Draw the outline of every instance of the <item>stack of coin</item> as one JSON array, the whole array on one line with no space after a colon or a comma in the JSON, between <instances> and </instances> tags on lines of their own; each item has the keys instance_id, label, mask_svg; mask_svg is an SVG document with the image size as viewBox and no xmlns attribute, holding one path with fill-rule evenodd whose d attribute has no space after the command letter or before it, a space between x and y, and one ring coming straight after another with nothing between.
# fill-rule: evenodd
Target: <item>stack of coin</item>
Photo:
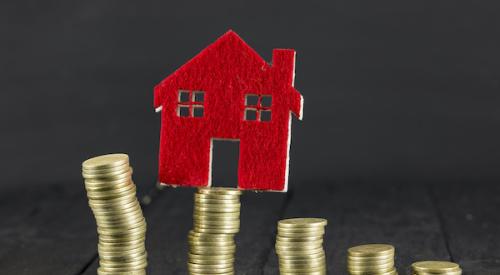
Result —
<instances>
[{"instance_id":1,"label":"stack of coin","mask_svg":"<svg viewBox=\"0 0 500 275\"><path fill-rule=\"evenodd\" d=\"M423 261L419 262L412 263L412 275L435 275L439 274L446 275L462 275L462 270L458 264L452 262L444 261Z\"/></svg>"},{"instance_id":2,"label":"stack of coin","mask_svg":"<svg viewBox=\"0 0 500 275\"><path fill-rule=\"evenodd\" d=\"M353 247L348 249L347 265L349 274L354 275L380 274L389 275L396 275L397 271L394 265L395 249L392 245L382 244L368 244Z\"/></svg>"},{"instance_id":3,"label":"stack of coin","mask_svg":"<svg viewBox=\"0 0 500 275\"><path fill-rule=\"evenodd\" d=\"M325 255L323 247L323 236L325 232L325 227L327 224L327 220L318 218L295 218L282 220L278 222L278 231L275 248L279 259L279 266L280 274L326 274Z\"/></svg>"},{"instance_id":4,"label":"stack of coin","mask_svg":"<svg viewBox=\"0 0 500 275\"><path fill-rule=\"evenodd\" d=\"M129 157L125 154L111 154L88 159L82 163L82 170L90 206L95 216L99 238L98 248L99 262L98 274L146 274L145 269L147 265L147 254L145 248L146 223L136 196L136 188L132 180L132 170L129 164Z\"/></svg>"},{"instance_id":5,"label":"stack of coin","mask_svg":"<svg viewBox=\"0 0 500 275\"><path fill-rule=\"evenodd\" d=\"M194 228L190 231L188 236L189 242L188 267L189 274L196 275L234 274L234 256L236 249L236 245L234 241L234 235L239 232L240 224L240 199L241 191L231 188L200 188L194 195Z\"/></svg>"}]
</instances>

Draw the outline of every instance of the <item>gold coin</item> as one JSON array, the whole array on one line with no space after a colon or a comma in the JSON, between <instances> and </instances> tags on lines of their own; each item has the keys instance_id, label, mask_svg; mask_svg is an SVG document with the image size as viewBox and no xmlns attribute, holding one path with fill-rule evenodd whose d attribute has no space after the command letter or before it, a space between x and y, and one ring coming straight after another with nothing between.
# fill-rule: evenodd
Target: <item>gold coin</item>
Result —
<instances>
[{"instance_id":1,"label":"gold coin","mask_svg":"<svg viewBox=\"0 0 500 275\"><path fill-rule=\"evenodd\" d=\"M86 196L90 199L95 200L107 200L111 199L118 198L131 194L135 195L136 191L136 189L135 185L129 185L131 186L126 186L119 189L117 189L106 191L88 191Z\"/></svg>"},{"instance_id":2,"label":"gold coin","mask_svg":"<svg viewBox=\"0 0 500 275\"><path fill-rule=\"evenodd\" d=\"M109 181L110 182L115 182L127 181L125 180L131 181L131 177L132 175L131 171L126 171L124 172L119 174L111 175L109 174L97 176L88 177L90 176L84 176L85 178L85 185L90 186L96 186L110 185Z\"/></svg>"},{"instance_id":3,"label":"gold coin","mask_svg":"<svg viewBox=\"0 0 500 275\"><path fill-rule=\"evenodd\" d=\"M347 261L348 263L357 264L364 264L368 265L371 264L383 264L389 262L394 262L394 256L383 258L372 258L374 257L366 258L352 258L349 256L347 257Z\"/></svg>"},{"instance_id":4,"label":"gold coin","mask_svg":"<svg viewBox=\"0 0 500 275\"><path fill-rule=\"evenodd\" d=\"M146 255L146 251L142 251L138 253L130 253L126 255L112 256L103 255L99 255L100 259L111 260L122 261L132 261L138 258L139 257Z\"/></svg>"},{"instance_id":5,"label":"gold coin","mask_svg":"<svg viewBox=\"0 0 500 275\"><path fill-rule=\"evenodd\" d=\"M208 221L198 220L194 220L194 224L199 226L216 227L239 227L240 223L240 221L239 220L235 221L226 221L222 222L218 221Z\"/></svg>"},{"instance_id":6,"label":"gold coin","mask_svg":"<svg viewBox=\"0 0 500 275\"><path fill-rule=\"evenodd\" d=\"M206 260L226 260L233 259L234 261L234 255L230 257L229 257L225 255L210 255L198 254L189 252L188 255L189 259Z\"/></svg>"},{"instance_id":7,"label":"gold coin","mask_svg":"<svg viewBox=\"0 0 500 275\"><path fill-rule=\"evenodd\" d=\"M89 172L84 170L82 171L82 175L86 182L87 180L94 181L103 181L103 182L111 179L121 179L126 177L130 177L132 175L132 171L129 166L125 166L125 168L124 169L120 169L108 170L105 172Z\"/></svg>"},{"instance_id":8,"label":"gold coin","mask_svg":"<svg viewBox=\"0 0 500 275\"><path fill-rule=\"evenodd\" d=\"M93 208L92 210L95 215L106 217L110 216L119 215L128 215L132 213L141 212L142 214L142 209L137 201L133 202L131 202L120 207L113 207L115 208L108 207L104 208L98 207Z\"/></svg>"},{"instance_id":9,"label":"gold coin","mask_svg":"<svg viewBox=\"0 0 500 275\"><path fill-rule=\"evenodd\" d=\"M132 185L132 181L130 180L125 180L127 181L116 182L118 183L103 184L99 184L95 185L89 184L90 185L85 184L85 188L87 192L92 191L96 192L97 191L105 191L114 190L114 189L123 187L128 185Z\"/></svg>"},{"instance_id":10,"label":"gold coin","mask_svg":"<svg viewBox=\"0 0 500 275\"><path fill-rule=\"evenodd\" d=\"M292 242L290 243L299 242L303 242L316 241L323 240L323 236L321 235L317 236L305 237L290 237L282 236L278 235L277 237L276 235L276 241L285 242Z\"/></svg>"},{"instance_id":11,"label":"gold coin","mask_svg":"<svg viewBox=\"0 0 500 275\"><path fill-rule=\"evenodd\" d=\"M326 256L324 250L319 250L321 251L310 252L312 253L300 254L282 254L278 255L280 260L297 260L302 259L300 260L315 259Z\"/></svg>"},{"instance_id":12,"label":"gold coin","mask_svg":"<svg viewBox=\"0 0 500 275\"><path fill-rule=\"evenodd\" d=\"M319 253L324 253L324 251L322 247L316 247L318 248L304 249L288 249L286 250L276 249L276 253L279 255L287 255L291 256L295 255L299 255L301 256L306 254L307 255L313 255Z\"/></svg>"},{"instance_id":13,"label":"gold coin","mask_svg":"<svg viewBox=\"0 0 500 275\"><path fill-rule=\"evenodd\" d=\"M452 272L456 271L460 269L459 265L455 263L447 261L419 261L421 262L416 262L412 264L412 268L414 271L421 272L426 272L430 273L437 272Z\"/></svg>"},{"instance_id":14,"label":"gold coin","mask_svg":"<svg viewBox=\"0 0 500 275\"><path fill-rule=\"evenodd\" d=\"M210 215L205 215L193 214L193 220L196 220L204 222L240 222L239 215L220 215L216 216Z\"/></svg>"},{"instance_id":15,"label":"gold coin","mask_svg":"<svg viewBox=\"0 0 500 275\"><path fill-rule=\"evenodd\" d=\"M276 243L275 246L276 249L283 250L301 250L314 249L323 247L322 244L323 243L315 243L296 245L288 244Z\"/></svg>"},{"instance_id":16,"label":"gold coin","mask_svg":"<svg viewBox=\"0 0 500 275\"><path fill-rule=\"evenodd\" d=\"M279 261L279 265L288 269L296 267L302 268L309 267L313 267L324 266L325 264L325 258L323 257L324 258L314 259L301 260L289 261L283 261L281 258Z\"/></svg>"},{"instance_id":17,"label":"gold coin","mask_svg":"<svg viewBox=\"0 0 500 275\"><path fill-rule=\"evenodd\" d=\"M233 266L233 263L229 262L230 263L225 263L207 264L201 264L189 262L188 265L196 269L210 269L214 268L217 269L221 269L228 268Z\"/></svg>"},{"instance_id":18,"label":"gold coin","mask_svg":"<svg viewBox=\"0 0 500 275\"><path fill-rule=\"evenodd\" d=\"M384 271L378 271L374 272L374 271L367 272L361 271L363 272L353 271L349 271L348 269L349 274L354 275L364 275L368 274L381 275L396 275L398 274L396 269L394 268L390 269L392 270Z\"/></svg>"},{"instance_id":19,"label":"gold coin","mask_svg":"<svg viewBox=\"0 0 500 275\"><path fill-rule=\"evenodd\" d=\"M89 200L89 205L94 213L104 212L111 211L119 211L122 209L126 209L133 206L132 205L132 204L139 205L139 201L138 203L136 196L131 196L119 201L113 201L112 203L104 201L97 201Z\"/></svg>"},{"instance_id":20,"label":"gold coin","mask_svg":"<svg viewBox=\"0 0 500 275\"><path fill-rule=\"evenodd\" d=\"M188 241L193 243L197 243L218 244L222 245L229 244L234 244L235 242L233 238L229 239L214 239L216 238L208 239L197 238L190 236L188 236Z\"/></svg>"},{"instance_id":21,"label":"gold coin","mask_svg":"<svg viewBox=\"0 0 500 275\"><path fill-rule=\"evenodd\" d=\"M96 188L103 187L101 188L108 187L113 187L119 184L128 183L133 183L133 181L131 177L122 177L124 178L116 179L99 180L97 179L85 179L85 180L84 184L86 188L93 187L91 188Z\"/></svg>"},{"instance_id":22,"label":"gold coin","mask_svg":"<svg viewBox=\"0 0 500 275\"><path fill-rule=\"evenodd\" d=\"M137 236L145 236L146 230L146 226L136 228L132 229L115 229L117 230L102 229L98 228L98 232L100 236L112 236L118 238L122 237Z\"/></svg>"},{"instance_id":23,"label":"gold coin","mask_svg":"<svg viewBox=\"0 0 500 275\"><path fill-rule=\"evenodd\" d=\"M207 200L219 202L239 202L240 200L240 196L238 195L223 194L217 193L208 193L202 194L204 193L195 193L194 195L194 199L197 200Z\"/></svg>"},{"instance_id":24,"label":"gold coin","mask_svg":"<svg viewBox=\"0 0 500 275\"><path fill-rule=\"evenodd\" d=\"M198 239L212 240L216 239L217 240L221 239L222 240L233 240L233 236L232 235L224 234L210 234L198 232L191 230L188 236L191 237Z\"/></svg>"},{"instance_id":25,"label":"gold coin","mask_svg":"<svg viewBox=\"0 0 500 275\"><path fill-rule=\"evenodd\" d=\"M299 264L285 264L281 262L279 264L280 269L286 271L297 271L301 270L304 271L308 271L319 270L325 268L326 264L324 258L323 261L307 263Z\"/></svg>"},{"instance_id":26,"label":"gold coin","mask_svg":"<svg viewBox=\"0 0 500 275\"><path fill-rule=\"evenodd\" d=\"M239 216L240 212L241 206L234 207L221 205L196 204L195 203L193 209L195 214L203 216L214 215L214 216L221 215L234 215ZM225 209L229 211L226 211L222 212L223 214L212 211L214 209Z\"/></svg>"},{"instance_id":27,"label":"gold coin","mask_svg":"<svg viewBox=\"0 0 500 275\"><path fill-rule=\"evenodd\" d=\"M294 246L315 245L322 245L323 243L323 239L320 239L308 241L294 241L296 242L285 241L278 239L276 241L276 245L285 246L291 246L296 247Z\"/></svg>"},{"instance_id":28,"label":"gold coin","mask_svg":"<svg viewBox=\"0 0 500 275\"><path fill-rule=\"evenodd\" d=\"M327 225L327 221L326 219L318 218L290 218L292 219L288 219L280 220L278 223L278 227L281 228L298 228L307 227L305 228L314 227L323 227Z\"/></svg>"},{"instance_id":29,"label":"gold coin","mask_svg":"<svg viewBox=\"0 0 500 275\"><path fill-rule=\"evenodd\" d=\"M127 163L123 163L122 165L115 166L104 169L87 169L82 167L82 173L90 175L103 174L113 173L117 171L119 171L128 170L132 168L129 164L128 161Z\"/></svg>"},{"instance_id":30,"label":"gold coin","mask_svg":"<svg viewBox=\"0 0 500 275\"><path fill-rule=\"evenodd\" d=\"M147 260L142 260L140 261L128 262L106 261L99 261L100 268L108 272L120 272L118 273L113 273L116 274L124 274L121 272L126 272L130 271L143 269L147 267L148 263L147 264Z\"/></svg>"},{"instance_id":31,"label":"gold coin","mask_svg":"<svg viewBox=\"0 0 500 275\"><path fill-rule=\"evenodd\" d=\"M239 228L204 228L196 227L195 230L202 233L221 234L236 234L239 230Z\"/></svg>"},{"instance_id":32,"label":"gold coin","mask_svg":"<svg viewBox=\"0 0 500 275\"><path fill-rule=\"evenodd\" d=\"M86 189L87 193L94 194L99 194L103 193L104 194L108 193L119 192L124 190L128 190L136 186L130 181L125 181L125 182L114 184L99 186L86 186Z\"/></svg>"},{"instance_id":33,"label":"gold coin","mask_svg":"<svg viewBox=\"0 0 500 275\"><path fill-rule=\"evenodd\" d=\"M234 195L238 195L238 196L242 194L241 190L239 190L234 188L220 187L203 187L198 189L198 193L203 194L217 194Z\"/></svg>"},{"instance_id":34,"label":"gold coin","mask_svg":"<svg viewBox=\"0 0 500 275\"><path fill-rule=\"evenodd\" d=\"M91 170L108 169L112 167L119 166L129 162L129 160L128 155L124 154L109 154L107 155L103 155L91 158L87 160L82 163L82 168L87 170Z\"/></svg>"},{"instance_id":35,"label":"gold coin","mask_svg":"<svg viewBox=\"0 0 500 275\"><path fill-rule=\"evenodd\" d=\"M394 268L394 263L385 263L387 264L375 265L352 265L348 264L348 270L352 271L365 272L374 271L385 272L390 270Z\"/></svg>"},{"instance_id":36,"label":"gold coin","mask_svg":"<svg viewBox=\"0 0 500 275\"><path fill-rule=\"evenodd\" d=\"M139 214L134 218L130 217L123 217L123 219L116 219L110 220L100 219L96 219L96 222L99 228L104 228L102 229L110 228L108 229L127 227L127 228L131 228L136 227L145 223L143 216Z\"/></svg>"},{"instance_id":37,"label":"gold coin","mask_svg":"<svg viewBox=\"0 0 500 275\"><path fill-rule=\"evenodd\" d=\"M143 226L145 223L144 219L143 221L139 220L143 217L137 217L137 220L121 220L107 221L97 220L96 222L99 229L103 229L104 230L108 229L112 230L118 228L134 228L139 226Z\"/></svg>"},{"instance_id":38,"label":"gold coin","mask_svg":"<svg viewBox=\"0 0 500 275\"><path fill-rule=\"evenodd\" d=\"M110 251L121 250L133 249L139 247L145 247L145 243L140 240L133 240L128 242L112 243L98 243L98 250Z\"/></svg>"},{"instance_id":39,"label":"gold coin","mask_svg":"<svg viewBox=\"0 0 500 275\"><path fill-rule=\"evenodd\" d=\"M279 231L278 233L280 237L292 237L296 238L303 237L312 237L323 236L325 232L323 231L325 230L320 230L316 231Z\"/></svg>"},{"instance_id":40,"label":"gold coin","mask_svg":"<svg viewBox=\"0 0 500 275\"><path fill-rule=\"evenodd\" d=\"M292 272L280 271L280 275L302 275L305 273L297 272ZM326 270L322 271L308 272L305 274L310 275L326 275Z\"/></svg>"},{"instance_id":41,"label":"gold coin","mask_svg":"<svg viewBox=\"0 0 500 275\"><path fill-rule=\"evenodd\" d=\"M99 235L98 238L101 243L122 243L139 240L145 240L145 234L135 234L137 235L119 236L113 236L103 235Z\"/></svg>"},{"instance_id":42,"label":"gold coin","mask_svg":"<svg viewBox=\"0 0 500 275\"><path fill-rule=\"evenodd\" d=\"M211 267L206 267L198 266L196 267L192 265L194 264L188 263L188 269L190 272L190 273L194 272L198 272L201 274L217 274L229 272L234 272L234 267L219 268Z\"/></svg>"},{"instance_id":43,"label":"gold coin","mask_svg":"<svg viewBox=\"0 0 500 275\"><path fill-rule=\"evenodd\" d=\"M228 204L233 205L240 204L240 200L238 199L226 199L222 200L220 199L202 198L196 198L196 196L194 202L198 204L214 204L218 205L219 204Z\"/></svg>"},{"instance_id":44,"label":"gold coin","mask_svg":"<svg viewBox=\"0 0 500 275\"><path fill-rule=\"evenodd\" d=\"M144 270L132 270L134 271L119 272L118 274L123 275L145 275L146 273L146 271ZM118 275L116 274L118 273L113 271L113 272L102 270L99 268L98 267L97 274L100 275Z\"/></svg>"},{"instance_id":45,"label":"gold coin","mask_svg":"<svg viewBox=\"0 0 500 275\"><path fill-rule=\"evenodd\" d=\"M89 205L97 207L103 207L116 205L120 205L125 203L129 203L131 201L137 201L137 198L135 193L131 193L122 196L118 198L106 199L90 199L89 201Z\"/></svg>"},{"instance_id":46,"label":"gold coin","mask_svg":"<svg viewBox=\"0 0 500 275\"><path fill-rule=\"evenodd\" d=\"M374 262L393 261L394 259L394 255L392 254L388 254L386 255L368 256L364 257L360 256L356 256L348 255L347 257L348 261L355 262Z\"/></svg>"},{"instance_id":47,"label":"gold coin","mask_svg":"<svg viewBox=\"0 0 500 275\"><path fill-rule=\"evenodd\" d=\"M109 252L134 251L140 249L146 250L145 249L145 245L142 243L137 243L139 244L135 244L126 246L108 246L101 244L98 245L98 251L101 251L105 253Z\"/></svg>"},{"instance_id":48,"label":"gold coin","mask_svg":"<svg viewBox=\"0 0 500 275\"><path fill-rule=\"evenodd\" d=\"M348 254L351 256L357 256L364 257L375 256L390 255L394 255L395 250L393 246L392 245L382 244L366 244L368 245L363 245L352 247L348 249Z\"/></svg>"},{"instance_id":49,"label":"gold coin","mask_svg":"<svg viewBox=\"0 0 500 275\"><path fill-rule=\"evenodd\" d=\"M94 212L94 216L97 222L102 222L115 223L142 220L143 218L142 212L139 206L136 208L131 208L130 210L118 211L113 215L109 215L109 212L105 212L103 213L96 211Z\"/></svg>"},{"instance_id":50,"label":"gold coin","mask_svg":"<svg viewBox=\"0 0 500 275\"><path fill-rule=\"evenodd\" d=\"M238 207L229 207L219 206L207 205L199 206L195 205L194 213L198 215L201 215L207 217L211 216L211 213L234 213L234 215L238 215L239 217L240 212L240 208Z\"/></svg>"},{"instance_id":51,"label":"gold coin","mask_svg":"<svg viewBox=\"0 0 500 275\"><path fill-rule=\"evenodd\" d=\"M287 267L279 266L280 270L280 272L287 272L302 273L309 274L309 272L318 272L322 271L326 269L326 266L324 265L320 265L322 266L309 267L311 266L295 267Z\"/></svg>"},{"instance_id":52,"label":"gold coin","mask_svg":"<svg viewBox=\"0 0 500 275\"><path fill-rule=\"evenodd\" d=\"M137 199L137 198L132 197L132 199L128 199L119 203L114 202L116 203L111 204L106 202L100 202L102 201L97 202L92 200L89 201L89 206L93 207L93 211L97 210L98 211L104 212L111 211L117 211L137 206L141 206L140 205Z\"/></svg>"},{"instance_id":53,"label":"gold coin","mask_svg":"<svg viewBox=\"0 0 500 275\"><path fill-rule=\"evenodd\" d=\"M232 212L217 213L213 212L207 212L197 211L197 209L194 209L193 217L195 218L212 219L239 219L240 215L240 211Z\"/></svg>"},{"instance_id":54,"label":"gold coin","mask_svg":"<svg viewBox=\"0 0 500 275\"><path fill-rule=\"evenodd\" d=\"M143 264L143 265L136 267L132 268L128 267L107 267L101 266L99 267L101 271L110 272L115 272L115 274L120 274L120 275L131 271L131 270L135 272L137 270L141 268L144 269L147 265L148 264Z\"/></svg>"},{"instance_id":55,"label":"gold coin","mask_svg":"<svg viewBox=\"0 0 500 275\"><path fill-rule=\"evenodd\" d=\"M209 264L207 265L214 264L229 264L233 265L234 263L234 257L226 258L227 259L210 260L204 259L192 258L188 256L189 260L187 260L191 263L200 264Z\"/></svg>"},{"instance_id":56,"label":"gold coin","mask_svg":"<svg viewBox=\"0 0 500 275\"><path fill-rule=\"evenodd\" d=\"M145 252L145 247L137 247L137 248L126 250L118 250L114 251L102 250L98 250L99 255L102 256L125 256L131 254L135 254Z\"/></svg>"}]
</instances>

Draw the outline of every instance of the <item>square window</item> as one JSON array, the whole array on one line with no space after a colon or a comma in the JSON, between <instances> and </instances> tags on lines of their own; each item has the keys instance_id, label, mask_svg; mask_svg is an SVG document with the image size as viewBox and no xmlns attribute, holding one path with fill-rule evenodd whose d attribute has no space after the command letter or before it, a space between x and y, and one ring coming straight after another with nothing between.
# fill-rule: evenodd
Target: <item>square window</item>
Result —
<instances>
[{"instance_id":1,"label":"square window","mask_svg":"<svg viewBox=\"0 0 500 275\"><path fill-rule=\"evenodd\" d=\"M257 111L258 110L254 109L247 108L245 111L245 115L244 119L249 121L253 121L257 120Z\"/></svg>"},{"instance_id":2,"label":"square window","mask_svg":"<svg viewBox=\"0 0 500 275\"><path fill-rule=\"evenodd\" d=\"M178 98L179 102L189 102L189 91L183 90L179 90L179 96Z\"/></svg>"},{"instance_id":3,"label":"square window","mask_svg":"<svg viewBox=\"0 0 500 275\"><path fill-rule=\"evenodd\" d=\"M260 120L264 122L272 121L271 120L271 111L269 110L262 110L260 114Z\"/></svg>"},{"instance_id":4,"label":"square window","mask_svg":"<svg viewBox=\"0 0 500 275\"><path fill-rule=\"evenodd\" d=\"M204 101L204 92L202 91L194 91L193 94L193 102L203 103Z\"/></svg>"},{"instance_id":5,"label":"square window","mask_svg":"<svg viewBox=\"0 0 500 275\"><path fill-rule=\"evenodd\" d=\"M245 105L248 106L256 106L258 104L259 96L257 95L250 94L245 96Z\"/></svg>"},{"instance_id":6,"label":"square window","mask_svg":"<svg viewBox=\"0 0 500 275\"><path fill-rule=\"evenodd\" d=\"M193 106L193 117L203 117L204 111L204 110L203 106Z\"/></svg>"},{"instance_id":7,"label":"square window","mask_svg":"<svg viewBox=\"0 0 500 275\"><path fill-rule=\"evenodd\" d=\"M190 115L189 106L182 106L182 105L178 107L178 116L183 117L189 117Z\"/></svg>"},{"instance_id":8,"label":"square window","mask_svg":"<svg viewBox=\"0 0 500 275\"><path fill-rule=\"evenodd\" d=\"M271 107L272 101L272 96L270 95L265 95L261 96L261 106L267 108Z\"/></svg>"}]
</instances>

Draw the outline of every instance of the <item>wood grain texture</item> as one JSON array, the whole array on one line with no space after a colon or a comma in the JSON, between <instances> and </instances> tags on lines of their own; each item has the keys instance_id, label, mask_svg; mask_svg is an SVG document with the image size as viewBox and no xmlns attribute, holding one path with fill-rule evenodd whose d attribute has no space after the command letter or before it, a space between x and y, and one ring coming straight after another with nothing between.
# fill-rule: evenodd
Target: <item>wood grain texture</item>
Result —
<instances>
[{"instance_id":1,"label":"wood grain texture","mask_svg":"<svg viewBox=\"0 0 500 275\"><path fill-rule=\"evenodd\" d=\"M497 212L500 208L499 187L482 185L471 186L445 185L428 187L419 185L391 185L325 184L309 189L305 184L288 194L274 193L244 193L242 197L242 228L236 239L238 244L236 267L238 274L277 274L277 259L273 248L277 221L283 217L314 216L329 219L325 241L329 274L345 274L346 248L362 243L381 242L391 243L396 246L397 264L400 274L407 274L407 268L414 261L432 259L451 259L461 264L465 274L500 275L499 265L500 219ZM11 187L0 190L0 274L95 274L97 266L96 254L97 236L94 219L88 206L83 184L71 184L62 183L24 188ZM153 201L143 209L148 222L147 245L149 256L148 274L187 274L187 234L192 226L193 189L181 188L165 188L161 192L141 187L140 197L147 193Z\"/></svg>"},{"instance_id":2,"label":"wood grain texture","mask_svg":"<svg viewBox=\"0 0 500 275\"><path fill-rule=\"evenodd\" d=\"M435 186L431 187L433 198L436 204L443 223L443 228L451 254L452 259L460 264L467 275L500 275L500 186L496 185L461 185L457 184L452 186Z\"/></svg>"},{"instance_id":3,"label":"wood grain texture","mask_svg":"<svg viewBox=\"0 0 500 275\"><path fill-rule=\"evenodd\" d=\"M268 257L269 252L274 250L274 238L277 222L281 216L287 201L287 194L281 193L265 193L245 192L242 196L241 225L241 229L236 238L237 243L236 264L236 270L237 274L261 274Z\"/></svg>"},{"instance_id":4,"label":"wood grain texture","mask_svg":"<svg viewBox=\"0 0 500 275\"><path fill-rule=\"evenodd\" d=\"M77 274L93 256L96 250L97 243L96 226L90 210L88 206L83 184L74 184L25 185L21 188L9 188L0 192L0 248L0 269L2 274L51 274L58 275Z\"/></svg>"}]
</instances>

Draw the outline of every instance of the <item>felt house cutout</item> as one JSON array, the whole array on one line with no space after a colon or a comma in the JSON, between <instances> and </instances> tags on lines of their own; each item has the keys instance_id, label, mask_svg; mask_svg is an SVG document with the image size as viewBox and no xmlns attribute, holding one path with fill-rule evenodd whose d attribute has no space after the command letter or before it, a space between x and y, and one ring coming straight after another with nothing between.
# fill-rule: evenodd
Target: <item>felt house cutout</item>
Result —
<instances>
[{"instance_id":1,"label":"felt house cutout","mask_svg":"<svg viewBox=\"0 0 500 275\"><path fill-rule=\"evenodd\" d=\"M268 64L233 31L229 31L222 36L177 70L154 87L154 107L162 113L159 160L159 181L165 185L198 187L211 185L212 148L214 139L239 140L238 188L242 189L283 191L287 191L291 122L291 112L301 119L303 100L301 95L294 87L294 75L295 53L294 49L273 49L272 64Z\"/></svg>"}]
</instances>

